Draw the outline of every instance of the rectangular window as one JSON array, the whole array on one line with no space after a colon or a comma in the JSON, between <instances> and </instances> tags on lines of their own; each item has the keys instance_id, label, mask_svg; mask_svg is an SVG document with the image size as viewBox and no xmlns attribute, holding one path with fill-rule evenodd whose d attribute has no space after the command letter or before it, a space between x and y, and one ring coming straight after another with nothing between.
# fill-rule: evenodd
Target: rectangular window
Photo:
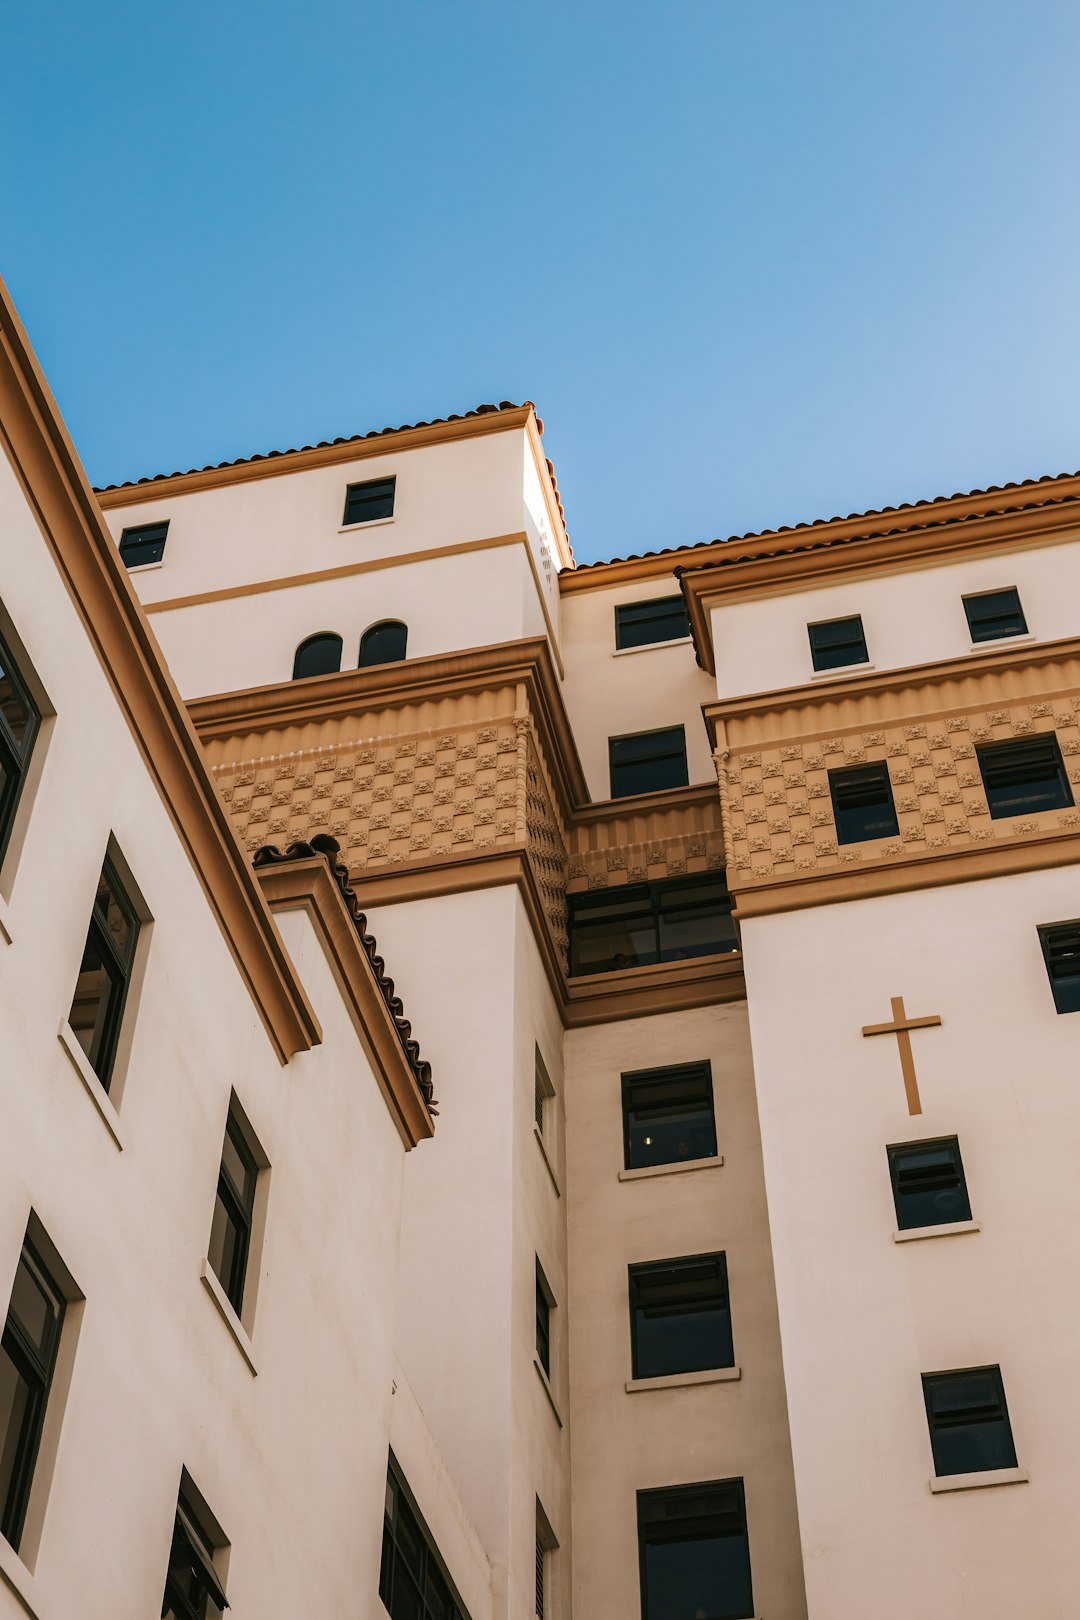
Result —
<instances>
[{"instance_id":1,"label":"rectangular window","mask_svg":"<svg viewBox=\"0 0 1080 1620\"><path fill-rule=\"evenodd\" d=\"M456 1594L432 1537L391 1454L386 1489L379 1594L391 1620L468 1620L468 1616Z\"/></svg>"},{"instance_id":2,"label":"rectangular window","mask_svg":"<svg viewBox=\"0 0 1080 1620\"><path fill-rule=\"evenodd\" d=\"M40 722L40 715L14 660L4 643L0 639L0 860L2 860L10 837L30 761L31 752Z\"/></svg>"},{"instance_id":3,"label":"rectangular window","mask_svg":"<svg viewBox=\"0 0 1080 1620\"><path fill-rule=\"evenodd\" d=\"M555 1091L538 1045L534 1049L534 1115L536 1128L542 1137L546 1139L553 1136L552 1119ZM547 1146L553 1146L552 1142L548 1141Z\"/></svg>"},{"instance_id":4,"label":"rectangular window","mask_svg":"<svg viewBox=\"0 0 1080 1620\"><path fill-rule=\"evenodd\" d=\"M690 632L685 605L681 594L642 602L622 604L615 607L616 648L624 649L660 643L688 637Z\"/></svg>"},{"instance_id":5,"label":"rectangular window","mask_svg":"<svg viewBox=\"0 0 1080 1620\"><path fill-rule=\"evenodd\" d=\"M258 1164L235 1108L231 1106L227 1120L208 1255L208 1260L237 1315L241 1315L250 1249Z\"/></svg>"},{"instance_id":6,"label":"rectangular window","mask_svg":"<svg viewBox=\"0 0 1080 1620\"><path fill-rule=\"evenodd\" d=\"M899 830L887 764L883 761L872 764L829 771L828 776L838 843L844 844L896 836Z\"/></svg>"},{"instance_id":7,"label":"rectangular window","mask_svg":"<svg viewBox=\"0 0 1080 1620\"><path fill-rule=\"evenodd\" d=\"M632 1169L716 1156L717 1146L711 1066L707 1061L623 1074L621 1078L625 1168Z\"/></svg>"},{"instance_id":8,"label":"rectangular window","mask_svg":"<svg viewBox=\"0 0 1080 1620\"><path fill-rule=\"evenodd\" d=\"M667 790L688 785L684 727L677 727L609 739L609 752L611 795L613 799Z\"/></svg>"},{"instance_id":9,"label":"rectangular window","mask_svg":"<svg viewBox=\"0 0 1080 1620\"><path fill-rule=\"evenodd\" d=\"M814 670L819 671L868 662L868 655L861 615L852 616L807 626Z\"/></svg>"},{"instance_id":10,"label":"rectangular window","mask_svg":"<svg viewBox=\"0 0 1080 1620\"><path fill-rule=\"evenodd\" d=\"M963 603L973 643L1026 634L1027 626L1017 590L1013 587L1007 589L963 597Z\"/></svg>"},{"instance_id":11,"label":"rectangular window","mask_svg":"<svg viewBox=\"0 0 1080 1620\"><path fill-rule=\"evenodd\" d=\"M112 864L107 857L98 883L90 924L68 1021L104 1089L108 1093L140 925Z\"/></svg>"},{"instance_id":12,"label":"rectangular window","mask_svg":"<svg viewBox=\"0 0 1080 1620\"><path fill-rule=\"evenodd\" d=\"M551 1378L551 1316L554 1305L554 1299L537 1257L535 1264L535 1302L536 1320L535 1325L536 1355L546 1375Z\"/></svg>"},{"instance_id":13,"label":"rectangular window","mask_svg":"<svg viewBox=\"0 0 1080 1620\"><path fill-rule=\"evenodd\" d=\"M121 560L128 569L134 568L161 561L165 548L169 523L166 521L123 529L119 547Z\"/></svg>"},{"instance_id":14,"label":"rectangular window","mask_svg":"<svg viewBox=\"0 0 1080 1620\"><path fill-rule=\"evenodd\" d=\"M1041 927L1038 930L1057 1013L1080 1011L1080 920Z\"/></svg>"},{"instance_id":15,"label":"rectangular window","mask_svg":"<svg viewBox=\"0 0 1080 1620\"><path fill-rule=\"evenodd\" d=\"M978 746L976 750L991 818L998 819L1070 807L1074 802L1056 736L1052 731L1035 737Z\"/></svg>"},{"instance_id":16,"label":"rectangular window","mask_svg":"<svg viewBox=\"0 0 1080 1620\"><path fill-rule=\"evenodd\" d=\"M175 1516L162 1610L162 1620L220 1620L228 1604L221 1579L214 1565L215 1552L222 1543L208 1524L191 1494L182 1486Z\"/></svg>"},{"instance_id":17,"label":"rectangular window","mask_svg":"<svg viewBox=\"0 0 1080 1620\"><path fill-rule=\"evenodd\" d=\"M642 1620L752 1620L754 1611L743 1480L739 1479L637 1493Z\"/></svg>"},{"instance_id":18,"label":"rectangular window","mask_svg":"<svg viewBox=\"0 0 1080 1620\"><path fill-rule=\"evenodd\" d=\"M392 517L394 509L396 477L391 477L351 484L347 488L343 522L343 527Z\"/></svg>"},{"instance_id":19,"label":"rectangular window","mask_svg":"<svg viewBox=\"0 0 1080 1620\"><path fill-rule=\"evenodd\" d=\"M970 1220L971 1211L964 1170L957 1137L888 1146L887 1152L898 1226L900 1231Z\"/></svg>"},{"instance_id":20,"label":"rectangular window","mask_svg":"<svg viewBox=\"0 0 1080 1620\"><path fill-rule=\"evenodd\" d=\"M645 885L629 885L568 895L571 975L602 973L656 963L738 951L739 943L732 915L732 901L722 874L707 873Z\"/></svg>"},{"instance_id":21,"label":"rectangular window","mask_svg":"<svg viewBox=\"0 0 1080 1620\"><path fill-rule=\"evenodd\" d=\"M721 1252L674 1260L629 1266L629 1283L633 1378L642 1379L734 1366L732 1330L725 1254Z\"/></svg>"},{"instance_id":22,"label":"rectangular window","mask_svg":"<svg viewBox=\"0 0 1080 1620\"><path fill-rule=\"evenodd\" d=\"M20 1254L0 1346L0 1534L17 1550L22 1533L54 1370L65 1308L65 1299L28 1238Z\"/></svg>"},{"instance_id":23,"label":"rectangular window","mask_svg":"<svg viewBox=\"0 0 1080 1620\"><path fill-rule=\"evenodd\" d=\"M981 1368L924 1375L922 1381L936 1476L943 1476L1016 1467L1017 1460L999 1366Z\"/></svg>"},{"instance_id":24,"label":"rectangular window","mask_svg":"<svg viewBox=\"0 0 1080 1620\"><path fill-rule=\"evenodd\" d=\"M541 1538L540 1526L538 1521L536 1529L535 1550L535 1614L538 1620L545 1620L545 1587L546 1565L546 1550Z\"/></svg>"}]
</instances>

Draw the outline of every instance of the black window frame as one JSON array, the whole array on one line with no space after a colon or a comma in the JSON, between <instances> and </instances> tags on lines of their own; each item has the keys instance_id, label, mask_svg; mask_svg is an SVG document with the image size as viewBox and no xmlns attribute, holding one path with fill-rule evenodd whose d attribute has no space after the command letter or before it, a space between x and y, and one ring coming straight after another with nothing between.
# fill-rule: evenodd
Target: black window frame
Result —
<instances>
[{"instance_id":1,"label":"black window frame","mask_svg":"<svg viewBox=\"0 0 1080 1620\"><path fill-rule=\"evenodd\" d=\"M396 495L396 475L382 478L365 480L348 484L346 490L342 527L350 527L390 519L394 514ZM365 512L363 516L354 515L356 511Z\"/></svg>"},{"instance_id":2,"label":"black window frame","mask_svg":"<svg viewBox=\"0 0 1080 1620\"><path fill-rule=\"evenodd\" d=\"M215 1545L194 1502L182 1485L176 1509L161 1612L164 1617L171 1607L178 1620L207 1620L209 1603L213 1603L219 1614L230 1607L220 1576L213 1565ZM177 1569L182 1569L198 1589L194 1599L177 1584Z\"/></svg>"},{"instance_id":3,"label":"black window frame","mask_svg":"<svg viewBox=\"0 0 1080 1620\"><path fill-rule=\"evenodd\" d=\"M33 750L41 725L41 713L16 658L12 655L7 641L0 635L0 682L6 676L14 695L25 711L26 717L20 739L16 735L0 703L0 865L5 857L26 782Z\"/></svg>"},{"instance_id":4,"label":"black window frame","mask_svg":"<svg viewBox=\"0 0 1080 1620\"><path fill-rule=\"evenodd\" d=\"M538 1519L535 1534L535 1612L536 1620L545 1620L546 1594L546 1559L547 1549L541 1538L541 1527Z\"/></svg>"},{"instance_id":5,"label":"black window frame","mask_svg":"<svg viewBox=\"0 0 1080 1620\"><path fill-rule=\"evenodd\" d=\"M679 725L608 738L610 795L612 800L674 790L688 785L685 726ZM644 787L631 783L627 785L626 779L631 771L641 772L643 768L662 778L669 773L673 780L658 780L653 785ZM635 755L630 745L642 746L651 741L654 745L654 752L645 751ZM629 757L620 758L620 753Z\"/></svg>"},{"instance_id":6,"label":"black window frame","mask_svg":"<svg viewBox=\"0 0 1080 1620\"><path fill-rule=\"evenodd\" d=\"M660 598L654 598L644 601L617 604L614 609L616 650L624 650L648 646L658 646L669 642L688 639L691 633L685 602L681 593ZM658 626L662 633L654 633Z\"/></svg>"},{"instance_id":7,"label":"black window frame","mask_svg":"<svg viewBox=\"0 0 1080 1620\"><path fill-rule=\"evenodd\" d=\"M399 1579L404 1588L406 1601L414 1606L397 1612L427 1620L470 1620L429 1529L393 1453L389 1453L378 1595L391 1620L397 1620L395 1605ZM415 1570L408 1567L410 1552L415 1560ZM431 1607L432 1602L442 1607Z\"/></svg>"},{"instance_id":8,"label":"black window frame","mask_svg":"<svg viewBox=\"0 0 1080 1620\"><path fill-rule=\"evenodd\" d=\"M404 621L388 619L371 624L361 635L358 656L358 668L373 668L384 664L403 661L407 658L408 628ZM372 645L378 646L377 638L381 636L385 638L388 632L400 632L400 648L395 647L393 656L380 655L376 657L366 656Z\"/></svg>"},{"instance_id":9,"label":"black window frame","mask_svg":"<svg viewBox=\"0 0 1080 1620\"><path fill-rule=\"evenodd\" d=\"M808 624L807 629L814 672L822 672L867 663L869 658L861 613ZM845 636L840 633L843 627L856 627Z\"/></svg>"},{"instance_id":10,"label":"black window frame","mask_svg":"<svg viewBox=\"0 0 1080 1620\"><path fill-rule=\"evenodd\" d=\"M628 1290L630 1322L632 1379L640 1380L732 1368L735 1363L726 1251L715 1252L628 1265ZM705 1359L684 1353L646 1360L640 1333L641 1317L650 1313L673 1322L710 1309L719 1314L717 1359Z\"/></svg>"},{"instance_id":11,"label":"black window frame","mask_svg":"<svg viewBox=\"0 0 1080 1620\"><path fill-rule=\"evenodd\" d=\"M1038 926L1038 933L1051 991L1058 1015L1080 1011L1080 919Z\"/></svg>"},{"instance_id":12,"label":"black window frame","mask_svg":"<svg viewBox=\"0 0 1080 1620\"><path fill-rule=\"evenodd\" d=\"M261 1166L251 1145L243 1122L233 1104L227 1116L225 1136L232 1145L250 1179L250 1197L245 1199L243 1190L237 1187L226 1162L223 1145L215 1202L215 1218L219 1203L235 1234L231 1268L228 1279L221 1276L211 1256L210 1263L216 1276L237 1317L241 1317L250 1256L255 1203Z\"/></svg>"},{"instance_id":13,"label":"black window frame","mask_svg":"<svg viewBox=\"0 0 1080 1620\"><path fill-rule=\"evenodd\" d=\"M343 653L343 638L335 632L324 631L311 633L295 648L291 680L301 680L319 678L340 672ZM326 669L302 670L300 666L305 656L315 648L327 648L336 647L336 657L332 659L319 660L327 664Z\"/></svg>"},{"instance_id":14,"label":"black window frame","mask_svg":"<svg viewBox=\"0 0 1080 1620\"><path fill-rule=\"evenodd\" d=\"M611 972L666 962L737 953L741 949L732 907L734 903L722 872L707 872L635 885L616 885L600 891L591 890L567 894L570 977ZM631 929L641 942L641 949L615 951L598 966L581 960L583 946L595 940L597 927L601 929L599 937L629 945ZM700 945L671 939L674 927L698 917L711 918L714 924L714 936Z\"/></svg>"},{"instance_id":15,"label":"black window frame","mask_svg":"<svg viewBox=\"0 0 1080 1620\"><path fill-rule=\"evenodd\" d=\"M908 1231L972 1220L970 1198L958 1137L950 1136L890 1145L886 1149L898 1231ZM926 1210L914 1200L951 1193L958 1194L958 1208L937 1219L915 1218ZM936 1155L939 1159L948 1155L950 1166L904 1164L905 1158L911 1161Z\"/></svg>"},{"instance_id":16,"label":"black window frame","mask_svg":"<svg viewBox=\"0 0 1080 1620\"><path fill-rule=\"evenodd\" d=\"M753 1620L754 1613L752 1573L743 1479L737 1478L637 1492L637 1519L642 1620L656 1620L661 1611L650 1609L647 1550L649 1544L688 1543L728 1536L737 1536L745 1543L745 1602L736 1604L737 1593L723 1608L711 1609L707 1620ZM699 1532L711 1519L715 1534L707 1537ZM694 1525L700 1528L698 1534L688 1533ZM650 1519L654 1533L648 1534Z\"/></svg>"},{"instance_id":17,"label":"black window frame","mask_svg":"<svg viewBox=\"0 0 1080 1620\"><path fill-rule=\"evenodd\" d=\"M123 528L119 543L120 560L128 570L143 567L162 561L167 539L170 519L158 522ZM138 554L144 547L151 554L143 556Z\"/></svg>"},{"instance_id":18,"label":"black window frame","mask_svg":"<svg viewBox=\"0 0 1080 1620\"><path fill-rule=\"evenodd\" d=\"M1000 1366L995 1365L961 1369L922 1375L922 1386L935 1474L939 1478L982 1472L990 1472L1017 1467L1016 1450ZM984 1462L968 1457L964 1461L975 1466L943 1467L942 1463L948 1460L939 1444L951 1430L972 1429L978 1425L995 1421L1000 1424L1000 1432L1004 1442L1000 1457ZM935 1412L934 1395L952 1385L955 1389L965 1378L973 1383L980 1378L995 1384L999 1399L995 1405L979 1404L973 1400L968 1407L952 1406L952 1422L944 1423L941 1411Z\"/></svg>"},{"instance_id":19,"label":"black window frame","mask_svg":"<svg viewBox=\"0 0 1080 1620\"><path fill-rule=\"evenodd\" d=\"M16 1446L16 1457L6 1498L0 1505L0 1533L17 1552L23 1531L51 1391L67 1305L67 1299L29 1235L22 1244L0 1341L0 1346L28 1391ZM52 1312L50 1329L43 1344L36 1344L31 1333L17 1316L13 1302L20 1269L24 1269ZM6 1434L0 1437L6 1447Z\"/></svg>"},{"instance_id":20,"label":"black window frame","mask_svg":"<svg viewBox=\"0 0 1080 1620\"><path fill-rule=\"evenodd\" d=\"M714 1088L710 1060L623 1072L620 1077L623 1129L624 1169L629 1170L651 1168L656 1165L682 1162L691 1163L717 1156L717 1141ZM686 1093L683 1114L687 1121L707 1118L709 1125L693 1127L687 1123L678 1127L690 1134L702 1134L709 1151L670 1158L657 1154L644 1154L641 1149L652 1146L649 1142L637 1143L636 1125L650 1110L658 1125L679 1118L679 1098L677 1094L680 1090ZM659 1086L662 1100L666 1091L676 1094L674 1100L649 1102L649 1094ZM694 1087L707 1105L694 1107Z\"/></svg>"},{"instance_id":21,"label":"black window frame","mask_svg":"<svg viewBox=\"0 0 1080 1620\"><path fill-rule=\"evenodd\" d=\"M552 1377L552 1346L551 1319L557 1303L537 1255L535 1259L535 1351L537 1359L549 1381Z\"/></svg>"},{"instance_id":22,"label":"black window frame","mask_svg":"<svg viewBox=\"0 0 1080 1620\"><path fill-rule=\"evenodd\" d=\"M95 945L103 965L107 962L106 973L110 988L100 1044L96 1059L86 1052L87 1060L106 1093L110 1091L120 1034L123 1023L142 923L111 857L106 855L98 881L80 967L80 978L88 951ZM123 951L117 948L105 916L101 916L99 905L103 886L113 898L127 923L127 944ZM78 990L78 979L70 1011L74 1013Z\"/></svg>"},{"instance_id":23,"label":"black window frame","mask_svg":"<svg viewBox=\"0 0 1080 1620\"><path fill-rule=\"evenodd\" d=\"M989 641L1028 634L1028 627L1018 591L1015 586L963 596L962 601L972 643L979 644ZM1011 597L1015 605L1012 610L1004 608L992 613L979 613L977 605L1004 601ZM994 628L1006 623L1009 628Z\"/></svg>"},{"instance_id":24,"label":"black window frame","mask_svg":"<svg viewBox=\"0 0 1080 1620\"><path fill-rule=\"evenodd\" d=\"M1072 808L1075 802L1061 750L1055 731L1045 731L1031 736L976 745L976 753L989 813L992 819L1006 819ZM1040 783L1048 784L1044 802L1032 802L1032 794L1018 800L1025 786L1033 787ZM1041 768L1042 774L1031 774Z\"/></svg>"},{"instance_id":25,"label":"black window frame","mask_svg":"<svg viewBox=\"0 0 1080 1620\"><path fill-rule=\"evenodd\" d=\"M838 844L869 842L900 835L895 802L887 761L881 760L863 764L840 767L827 772L834 822ZM881 806L878 822L870 819L875 805ZM866 797L876 788L885 790L875 799Z\"/></svg>"}]
</instances>

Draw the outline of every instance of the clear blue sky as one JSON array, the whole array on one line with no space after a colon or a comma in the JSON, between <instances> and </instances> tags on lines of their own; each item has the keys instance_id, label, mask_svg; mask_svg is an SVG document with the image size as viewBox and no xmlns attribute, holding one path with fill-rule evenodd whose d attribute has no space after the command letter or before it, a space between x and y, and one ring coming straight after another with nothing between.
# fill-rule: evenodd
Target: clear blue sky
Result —
<instances>
[{"instance_id":1,"label":"clear blue sky","mask_svg":"<svg viewBox=\"0 0 1080 1620\"><path fill-rule=\"evenodd\" d=\"M0 262L90 474L99 483L460 411L487 399L536 400L579 557L589 560L1080 467L1080 7L1075 0L398 0L54 2L7 7L0 56Z\"/></svg>"}]
</instances>

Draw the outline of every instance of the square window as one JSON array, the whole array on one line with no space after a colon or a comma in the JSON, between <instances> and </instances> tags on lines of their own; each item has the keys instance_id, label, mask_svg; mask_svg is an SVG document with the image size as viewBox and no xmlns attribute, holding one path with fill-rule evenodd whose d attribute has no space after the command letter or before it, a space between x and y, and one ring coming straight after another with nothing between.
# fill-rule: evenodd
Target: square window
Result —
<instances>
[{"instance_id":1,"label":"square window","mask_svg":"<svg viewBox=\"0 0 1080 1620\"><path fill-rule=\"evenodd\" d=\"M899 830L887 764L883 761L868 765L834 770L828 773L838 843L844 844L896 836Z\"/></svg>"},{"instance_id":2,"label":"square window","mask_svg":"<svg viewBox=\"0 0 1080 1620\"><path fill-rule=\"evenodd\" d=\"M923 1375L922 1381L936 1476L944 1476L1016 1467L1017 1460L999 1366Z\"/></svg>"},{"instance_id":3,"label":"square window","mask_svg":"<svg viewBox=\"0 0 1080 1620\"><path fill-rule=\"evenodd\" d=\"M110 859L106 858L98 883L90 923L68 1021L105 1091L109 1090L140 924Z\"/></svg>"},{"instance_id":4,"label":"square window","mask_svg":"<svg viewBox=\"0 0 1080 1620\"><path fill-rule=\"evenodd\" d=\"M621 1078L625 1168L630 1169L687 1161L716 1156L717 1146L711 1066L707 1061L623 1074Z\"/></svg>"},{"instance_id":5,"label":"square window","mask_svg":"<svg viewBox=\"0 0 1080 1620\"><path fill-rule=\"evenodd\" d=\"M637 1493L642 1620L752 1620L754 1614L743 1480L739 1479Z\"/></svg>"},{"instance_id":6,"label":"square window","mask_svg":"<svg viewBox=\"0 0 1080 1620\"><path fill-rule=\"evenodd\" d=\"M0 860L2 860L11 834L19 801L27 776L33 746L40 722L40 714L14 659L0 639Z\"/></svg>"},{"instance_id":7,"label":"square window","mask_svg":"<svg viewBox=\"0 0 1080 1620\"><path fill-rule=\"evenodd\" d=\"M615 613L616 648L625 649L654 644L689 637L690 631L684 600L680 594L660 599L616 605Z\"/></svg>"},{"instance_id":8,"label":"square window","mask_svg":"<svg viewBox=\"0 0 1080 1620\"><path fill-rule=\"evenodd\" d=\"M1049 732L1039 736L978 746L976 750L991 818L999 819L1070 807L1074 801L1055 733Z\"/></svg>"},{"instance_id":9,"label":"square window","mask_svg":"<svg viewBox=\"0 0 1080 1620\"><path fill-rule=\"evenodd\" d=\"M28 1235L20 1255L0 1344L0 1534L18 1550L34 1475L65 1312L65 1298Z\"/></svg>"},{"instance_id":10,"label":"square window","mask_svg":"<svg viewBox=\"0 0 1080 1620\"><path fill-rule=\"evenodd\" d=\"M215 1567L214 1559L220 1549L227 1545L195 1492L185 1471L175 1515L161 1616L163 1620L222 1620L223 1612L229 1607L220 1575Z\"/></svg>"},{"instance_id":11,"label":"square window","mask_svg":"<svg viewBox=\"0 0 1080 1620\"><path fill-rule=\"evenodd\" d=\"M554 1306L554 1298L537 1257L535 1264L536 1343L536 1355L546 1375L551 1378L551 1317Z\"/></svg>"},{"instance_id":12,"label":"square window","mask_svg":"<svg viewBox=\"0 0 1080 1620\"><path fill-rule=\"evenodd\" d=\"M867 662L868 655L861 614L807 626L814 670L821 671Z\"/></svg>"},{"instance_id":13,"label":"square window","mask_svg":"<svg viewBox=\"0 0 1080 1620\"><path fill-rule=\"evenodd\" d=\"M734 1356L725 1253L716 1253L629 1267L629 1282L633 1378L642 1379L734 1366Z\"/></svg>"},{"instance_id":14,"label":"square window","mask_svg":"<svg viewBox=\"0 0 1080 1620\"><path fill-rule=\"evenodd\" d=\"M662 791L688 785L684 727L677 727L609 739L611 798L618 798Z\"/></svg>"},{"instance_id":15,"label":"square window","mask_svg":"<svg viewBox=\"0 0 1080 1620\"><path fill-rule=\"evenodd\" d=\"M963 603L973 643L1025 634L1028 628L1016 588L1007 589L963 597Z\"/></svg>"},{"instance_id":16,"label":"square window","mask_svg":"<svg viewBox=\"0 0 1080 1620\"><path fill-rule=\"evenodd\" d=\"M887 1151L898 1226L901 1231L971 1220L970 1201L957 1137L889 1146Z\"/></svg>"},{"instance_id":17,"label":"square window","mask_svg":"<svg viewBox=\"0 0 1080 1620\"><path fill-rule=\"evenodd\" d=\"M396 476L352 484L347 487L343 521L343 527L392 517L394 511Z\"/></svg>"},{"instance_id":18,"label":"square window","mask_svg":"<svg viewBox=\"0 0 1080 1620\"><path fill-rule=\"evenodd\" d=\"M119 549L122 562L129 569L161 561L165 548L169 523L166 521L123 529Z\"/></svg>"},{"instance_id":19,"label":"square window","mask_svg":"<svg viewBox=\"0 0 1080 1620\"><path fill-rule=\"evenodd\" d=\"M250 1253L256 1189L259 1172L258 1158L234 1101L228 1114L207 1258L237 1316L241 1316Z\"/></svg>"},{"instance_id":20,"label":"square window","mask_svg":"<svg viewBox=\"0 0 1080 1620\"><path fill-rule=\"evenodd\" d=\"M1062 1013L1080 1011L1080 920L1040 927L1038 931L1057 1012Z\"/></svg>"}]
</instances>

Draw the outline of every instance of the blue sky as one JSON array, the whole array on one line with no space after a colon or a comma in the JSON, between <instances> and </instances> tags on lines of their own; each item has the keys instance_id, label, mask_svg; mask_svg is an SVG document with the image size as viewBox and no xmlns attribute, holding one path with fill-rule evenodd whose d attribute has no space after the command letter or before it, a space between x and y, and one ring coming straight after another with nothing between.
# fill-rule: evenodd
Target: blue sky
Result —
<instances>
[{"instance_id":1,"label":"blue sky","mask_svg":"<svg viewBox=\"0 0 1080 1620\"><path fill-rule=\"evenodd\" d=\"M55 2L8 8L0 57L0 263L93 481L106 482L463 410L486 399L536 400L579 557L590 560L1080 467L1080 9L1075 0L514 0L327 0L307 8L277 0L189 0L183 5Z\"/></svg>"}]
</instances>

